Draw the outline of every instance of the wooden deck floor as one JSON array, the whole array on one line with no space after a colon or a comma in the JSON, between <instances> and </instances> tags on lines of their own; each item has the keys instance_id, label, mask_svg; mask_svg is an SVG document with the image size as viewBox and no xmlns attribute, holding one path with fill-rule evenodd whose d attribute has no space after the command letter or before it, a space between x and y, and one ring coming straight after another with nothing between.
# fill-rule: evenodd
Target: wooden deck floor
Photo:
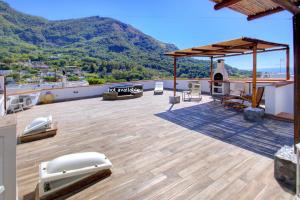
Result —
<instances>
[{"instance_id":1,"label":"wooden deck floor","mask_svg":"<svg viewBox=\"0 0 300 200\"><path fill-rule=\"evenodd\" d=\"M217 105L207 102L211 101L209 96L204 97L202 104L195 102L186 102L176 105L169 111L168 97L170 93L166 92L163 96L153 96L152 92L145 92L144 97L137 99L122 101L105 102L98 98L37 106L29 110L17 114L19 133L23 130L27 123L37 117L52 114L54 119L58 121L58 134L53 138L17 146L17 173L19 197L23 199L33 199L33 194L38 178L38 166L40 162L50 160L58 156L71 153L91 151L104 152L113 163L111 176L67 198L68 199L98 199L121 200L131 199L154 200L175 199L179 200L194 199L240 199L293 199L293 195L280 186L273 177L273 160L259 152L254 152L245 146L232 143L228 140L222 141L221 132L217 131L218 135L210 135L212 126L217 124L210 124L209 128L205 128L205 115L213 114L218 107L218 114L230 112ZM249 124L242 119L241 114L234 114L231 118L225 119L225 125L230 126L228 123L244 125L244 131L255 134L256 127L249 127ZM272 136L272 131L281 127L280 132L291 130L292 124L275 124L265 119L264 127L269 128L268 137ZM223 134L228 134L230 129L224 127ZM188 120L174 120L176 113L179 118ZM202 111L202 115L195 115L196 111ZM249 135L245 134L242 141L247 139ZM202 125L194 126L197 121ZM270 143L275 141L264 139ZM191 119L189 113L194 113ZM220 117L218 123L222 124Z\"/></svg>"}]
</instances>

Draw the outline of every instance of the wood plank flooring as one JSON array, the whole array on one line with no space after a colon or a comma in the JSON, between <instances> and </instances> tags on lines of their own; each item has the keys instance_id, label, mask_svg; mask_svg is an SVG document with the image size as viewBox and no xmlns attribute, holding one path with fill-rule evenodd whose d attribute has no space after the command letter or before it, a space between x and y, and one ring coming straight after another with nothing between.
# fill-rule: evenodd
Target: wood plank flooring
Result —
<instances>
[{"instance_id":1,"label":"wood plank flooring","mask_svg":"<svg viewBox=\"0 0 300 200\"><path fill-rule=\"evenodd\" d=\"M162 96L154 96L152 92L145 92L143 98L120 101L102 101L101 98L90 99L37 106L31 109L17 114L19 133L23 130L27 123L37 117L52 114L54 120L58 121L58 132L56 137L17 146L17 178L19 195L20 199L32 199L38 178L38 166L42 161L46 161L65 154L80 152L95 151L105 153L113 164L111 176L67 198L73 200L77 199L94 200L98 199L121 200L161 200L168 199L172 200L227 199L293 199L293 195L279 185L273 177L273 160L267 157L223 141L219 138L213 137L207 134L202 134L199 127L195 129L164 118L159 114L177 111L186 108L193 108L211 101L210 96L204 96L202 102L186 102L176 105L170 109L167 98L172 92L167 92ZM194 116L205 128L204 115ZM272 123L266 123L266 126L274 127ZM215 112L212 110L205 110L209 113Z\"/></svg>"}]
</instances>

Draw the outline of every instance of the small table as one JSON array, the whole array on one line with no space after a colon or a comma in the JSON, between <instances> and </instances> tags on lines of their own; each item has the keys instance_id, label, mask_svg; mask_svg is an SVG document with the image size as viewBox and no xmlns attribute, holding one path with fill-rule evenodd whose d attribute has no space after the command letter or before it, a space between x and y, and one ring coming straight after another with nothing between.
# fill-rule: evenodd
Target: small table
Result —
<instances>
[{"instance_id":1,"label":"small table","mask_svg":"<svg viewBox=\"0 0 300 200\"><path fill-rule=\"evenodd\" d=\"M211 97L212 96L214 102L217 102L218 101L222 103L222 98L223 100L224 95L213 95L212 93Z\"/></svg>"}]
</instances>

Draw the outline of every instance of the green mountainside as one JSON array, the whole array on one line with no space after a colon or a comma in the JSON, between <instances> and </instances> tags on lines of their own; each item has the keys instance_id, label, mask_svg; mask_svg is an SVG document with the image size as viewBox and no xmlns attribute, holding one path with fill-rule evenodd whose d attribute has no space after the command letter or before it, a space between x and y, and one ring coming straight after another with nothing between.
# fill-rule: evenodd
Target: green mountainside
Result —
<instances>
[{"instance_id":1,"label":"green mountainside","mask_svg":"<svg viewBox=\"0 0 300 200\"><path fill-rule=\"evenodd\" d=\"M131 26L110 18L98 17L92 17L66 20L52 21L39 17L24 14L13 9L6 3L0 0L0 58L1 68L9 68L14 63L30 60L43 62L54 68L58 68L66 66L78 66L87 71L97 73L101 76L112 76L116 79L135 80L172 76L172 59L165 56L164 53L178 49L175 45L161 42L145 34ZM178 71L178 76L189 78L209 76L209 62L207 61L192 59L180 59ZM226 66L228 71L231 76L249 76L249 72Z\"/></svg>"}]
</instances>

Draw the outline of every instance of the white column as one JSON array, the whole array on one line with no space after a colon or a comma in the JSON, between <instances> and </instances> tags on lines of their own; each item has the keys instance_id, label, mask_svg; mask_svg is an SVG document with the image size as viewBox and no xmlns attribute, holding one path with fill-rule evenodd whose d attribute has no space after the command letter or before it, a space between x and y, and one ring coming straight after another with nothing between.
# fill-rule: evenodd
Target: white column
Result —
<instances>
[{"instance_id":1,"label":"white column","mask_svg":"<svg viewBox=\"0 0 300 200\"><path fill-rule=\"evenodd\" d=\"M0 187L2 191L0 194L0 200L13 200L17 198L16 189L16 121L14 116L8 116L1 118L0 123Z\"/></svg>"}]
</instances>

